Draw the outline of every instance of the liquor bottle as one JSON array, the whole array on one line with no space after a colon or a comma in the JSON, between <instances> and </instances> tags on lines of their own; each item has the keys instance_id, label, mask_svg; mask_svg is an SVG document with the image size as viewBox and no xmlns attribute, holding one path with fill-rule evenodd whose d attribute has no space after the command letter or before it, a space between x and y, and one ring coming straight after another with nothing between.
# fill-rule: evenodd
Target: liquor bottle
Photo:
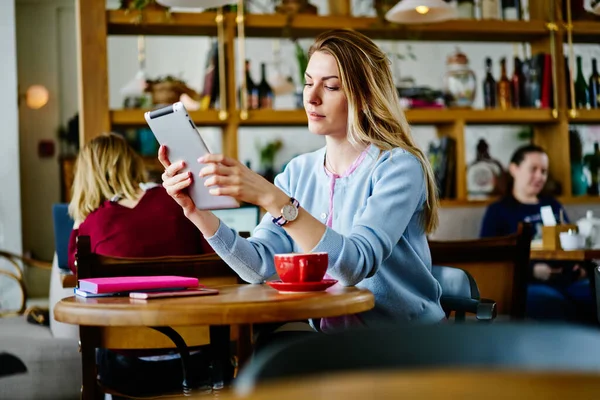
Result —
<instances>
[{"instance_id":1,"label":"liquor bottle","mask_svg":"<svg viewBox=\"0 0 600 400\"><path fill-rule=\"evenodd\" d=\"M585 155L583 160L584 164L589 170L591 178L591 183L588 189L588 195L600 195L600 150L598 142L594 142L594 152L590 154Z\"/></svg>"},{"instance_id":2,"label":"liquor bottle","mask_svg":"<svg viewBox=\"0 0 600 400\"><path fill-rule=\"evenodd\" d=\"M518 20L522 19L521 13L520 0L502 0L502 20Z\"/></svg>"},{"instance_id":3,"label":"liquor bottle","mask_svg":"<svg viewBox=\"0 0 600 400\"><path fill-rule=\"evenodd\" d=\"M513 108L519 108L525 106L525 78L522 71L522 63L519 57L514 56L514 68L513 75L511 79L511 94L512 104Z\"/></svg>"},{"instance_id":4,"label":"liquor bottle","mask_svg":"<svg viewBox=\"0 0 600 400\"><path fill-rule=\"evenodd\" d=\"M251 69L250 60L246 60L245 63L246 88L246 93L247 105L248 109L259 109L258 88L251 77ZM241 97L241 87L239 92L240 98L240 105L242 104Z\"/></svg>"},{"instance_id":5,"label":"liquor bottle","mask_svg":"<svg viewBox=\"0 0 600 400\"><path fill-rule=\"evenodd\" d=\"M577 55L577 74L576 79L574 84L575 90L575 102L576 108L588 108L588 86L584 77L582 70L582 57Z\"/></svg>"},{"instance_id":6,"label":"liquor bottle","mask_svg":"<svg viewBox=\"0 0 600 400\"><path fill-rule=\"evenodd\" d=\"M506 59L502 58L500 61L501 69L501 75L497 85L498 87L497 94L498 92L498 102L499 108L503 109L503 110L511 108L512 101L511 100L511 83L507 76L506 69Z\"/></svg>"},{"instance_id":7,"label":"liquor bottle","mask_svg":"<svg viewBox=\"0 0 600 400\"><path fill-rule=\"evenodd\" d=\"M486 108L495 108L497 104L496 97L496 92L497 86L492 74L492 60L488 56L485 60L486 76L483 82L484 106Z\"/></svg>"},{"instance_id":8,"label":"liquor bottle","mask_svg":"<svg viewBox=\"0 0 600 400\"><path fill-rule=\"evenodd\" d=\"M457 15L459 19L474 19L475 17L474 6L474 1L472 0L457 0L457 3L456 7L457 11Z\"/></svg>"},{"instance_id":9,"label":"liquor bottle","mask_svg":"<svg viewBox=\"0 0 600 400\"><path fill-rule=\"evenodd\" d=\"M481 11L482 19L500 19L499 6L499 0L481 0Z\"/></svg>"},{"instance_id":10,"label":"liquor bottle","mask_svg":"<svg viewBox=\"0 0 600 400\"><path fill-rule=\"evenodd\" d=\"M272 89L270 85L268 84L266 76L266 63L261 63L261 80L258 86L259 108L263 109L272 108L274 101L274 94Z\"/></svg>"},{"instance_id":11,"label":"liquor bottle","mask_svg":"<svg viewBox=\"0 0 600 400\"><path fill-rule=\"evenodd\" d=\"M597 61L594 57L592 60L592 73L589 79L589 89L588 87L589 95L589 102L591 108L600 108L600 75L597 68Z\"/></svg>"},{"instance_id":12,"label":"liquor bottle","mask_svg":"<svg viewBox=\"0 0 600 400\"><path fill-rule=\"evenodd\" d=\"M489 147L488 143L483 139L479 139L476 149L476 159L467 166L467 189L469 199L480 199L487 198L492 195L500 194L505 186L505 172L500 162L490 156Z\"/></svg>"}]
</instances>

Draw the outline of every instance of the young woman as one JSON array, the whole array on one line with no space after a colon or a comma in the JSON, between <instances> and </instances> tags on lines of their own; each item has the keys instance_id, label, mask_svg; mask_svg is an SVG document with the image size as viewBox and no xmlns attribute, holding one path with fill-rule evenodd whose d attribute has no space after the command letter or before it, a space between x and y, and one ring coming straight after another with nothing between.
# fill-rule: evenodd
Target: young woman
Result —
<instances>
[{"instance_id":1,"label":"young woman","mask_svg":"<svg viewBox=\"0 0 600 400\"><path fill-rule=\"evenodd\" d=\"M141 257L200 254L213 251L196 228L184 215L181 209L160 185L146 183L147 173L142 160L128 145L123 137L115 134L105 134L91 140L81 149L77 159L72 198L68 211L75 221L69 244L69 266L75 272L76 239L78 235L89 235L93 252L112 256ZM119 352L99 348L97 355L99 378L105 386L131 396L157 395L180 390L182 381L181 362L177 353ZM196 347L190 361L198 380L209 380L207 351Z\"/></svg>"},{"instance_id":2,"label":"young woman","mask_svg":"<svg viewBox=\"0 0 600 400\"><path fill-rule=\"evenodd\" d=\"M101 254L128 257L142 257L174 255L200 254L213 251L190 221L184 216L182 211L160 185L146 183L148 175L142 160L120 135L106 134L95 138L85 145L78 155L69 212L75 222L74 228L69 240L69 267L75 272L76 239L78 235L90 236L92 251Z\"/></svg>"},{"instance_id":3,"label":"young woman","mask_svg":"<svg viewBox=\"0 0 600 400\"><path fill-rule=\"evenodd\" d=\"M541 195L548 176L549 159L544 150L537 145L526 145L516 150L510 161L509 170L512 181L508 195L488 207L483 219L480 236L487 237L508 235L517 231L517 227L520 222L531 223L534 231L532 240L542 240L542 222L540 209L544 206L551 206L557 221L561 218L568 222L567 214L561 204L553 197ZM587 320L591 317L592 299L588 279L583 279L584 271L579 265L567 263L549 263L532 260L534 281L528 286L527 305L527 316L538 319Z\"/></svg>"},{"instance_id":4,"label":"young woman","mask_svg":"<svg viewBox=\"0 0 600 400\"><path fill-rule=\"evenodd\" d=\"M198 228L216 252L246 281L258 284L275 273L273 256L278 253L303 252L328 252L329 258L328 275L345 285L356 285L374 292L376 303L373 310L354 317L353 323L369 324L379 320L438 322L445 317L439 302L441 287L431 274L431 260L426 234L436 228L438 202L433 174L427 159L413 141L394 86L388 60L383 52L367 37L352 30L335 30L321 34L309 50L309 61L305 74L304 103L310 132L326 137L326 147L294 158L272 184L234 159L220 155L206 155L198 161L207 164L200 172L214 195L230 195L239 200L263 207L268 213L249 239L242 239L210 212L198 210L185 191L195 177L181 171L184 166L182 161L169 162L167 148L159 149L159 159L164 166L163 185L183 209L185 214ZM326 320L320 324L325 331L333 329Z\"/></svg>"}]
</instances>

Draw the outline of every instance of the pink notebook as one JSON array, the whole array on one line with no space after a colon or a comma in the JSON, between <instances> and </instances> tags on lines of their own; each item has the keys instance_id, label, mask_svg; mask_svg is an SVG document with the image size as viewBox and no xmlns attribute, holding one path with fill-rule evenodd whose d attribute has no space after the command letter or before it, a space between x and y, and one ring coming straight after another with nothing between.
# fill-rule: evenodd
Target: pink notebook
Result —
<instances>
[{"instance_id":1,"label":"pink notebook","mask_svg":"<svg viewBox=\"0 0 600 400\"><path fill-rule=\"evenodd\" d=\"M103 293L153 289L170 288L184 288L197 287L199 283L197 278L176 276L136 276L132 277L113 277L101 278L79 279L79 289L91 293Z\"/></svg>"}]
</instances>

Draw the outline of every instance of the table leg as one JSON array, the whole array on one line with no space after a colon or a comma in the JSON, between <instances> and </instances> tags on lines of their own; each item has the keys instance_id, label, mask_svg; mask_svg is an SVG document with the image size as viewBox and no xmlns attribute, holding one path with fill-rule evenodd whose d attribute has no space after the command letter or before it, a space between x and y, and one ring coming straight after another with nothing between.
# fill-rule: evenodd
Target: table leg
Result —
<instances>
[{"instance_id":1,"label":"table leg","mask_svg":"<svg viewBox=\"0 0 600 400\"><path fill-rule=\"evenodd\" d=\"M180 355L181 360L182 364L182 370L183 380L182 384L183 388L183 395L190 395L192 389L196 386L194 382L189 378L190 366L190 357L189 350L185 341L177 331L170 327L150 327L153 329L165 335L171 339L176 346Z\"/></svg>"},{"instance_id":2,"label":"table leg","mask_svg":"<svg viewBox=\"0 0 600 400\"><path fill-rule=\"evenodd\" d=\"M96 354L96 348L100 346L100 330L98 327L86 326L80 326L80 348L82 360L82 379L81 398L84 400L100 400L104 399L104 394L97 383Z\"/></svg>"},{"instance_id":3,"label":"table leg","mask_svg":"<svg viewBox=\"0 0 600 400\"><path fill-rule=\"evenodd\" d=\"M217 390L222 389L230 383L229 381L232 375L233 366L230 359L231 358L230 341L230 325L217 325L209 327L210 340L211 358L213 365L212 371L213 389Z\"/></svg>"},{"instance_id":4,"label":"table leg","mask_svg":"<svg viewBox=\"0 0 600 400\"><path fill-rule=\"evenodd\" d=\"M252 340L253 330L251 324L243 324L239 326L238 354L238 369L242 368L250 358L253 350L252 345Z\"/></svg>"}]
</instances>

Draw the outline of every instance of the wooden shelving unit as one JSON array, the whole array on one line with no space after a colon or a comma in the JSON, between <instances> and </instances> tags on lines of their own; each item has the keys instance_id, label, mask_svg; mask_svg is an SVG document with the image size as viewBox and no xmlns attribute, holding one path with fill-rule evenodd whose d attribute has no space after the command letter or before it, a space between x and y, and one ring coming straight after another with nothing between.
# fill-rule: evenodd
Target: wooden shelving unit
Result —
<instances>
[{"instance_id":1,"label":"wooden shelving unit","mask_svg":"<svg viewBox=\"0 0 600 400\"><path fill-rule=\"evenodd\" d=\"M143 115L145 110L108 110L107 50L106 43L107 35L217 35L217 13L167 13L162 11L127 12L120 10L105 10L105 0L89 0L83 8L78 1L77 13L79 42L80 131L82 143L112 127L146 126ZM528 42L534 52L550 52L552 45L557 60L562 60L564 40L566 36L566 24L556 18L558 30L555 40L551 41L548 20L550 0L529 0L531 21L457 20L434 24L402 26L385 22L376 18L300 15L289 18L283 15L245 15L245 36L255 38L282 37L313 37L326 30L334 28L351 28L364 33L373 39L490 42ZM600 110L579 110L575 118L570 117L566 104L564 63L558 61L555 65L558 79L558 107L555 111L547 109L482 110L472 109L406 110L407 120L413 125L434 125L440 135L448 135L457 141L456 186L457 199L441 201L445 207L483 206L491 201L472 201L467 199L465 147L464 131L468 125L533 125L534 142L543 146L548 152L552 161L550 175L562 185L564 193L571 193L568 126L574 123L600 123ZM306 126L307 120L303 110L251 110L246 118L242 118L234 100L237 90L234 79L227 79L227 119L221 120L216 110L191 112L197 126L218 126L223 130L223 148L226 155L237 157L237 136L239 127L252 126ZM225 14L223 19L225 35L226 71L229 76L235 73L236 53L233 43L237 34L236 14ZM573 39L579 43L600 43L600 22L578 21L573 24ZM575 198L567 195L559 199L566 204L597 202L600 198L581 197Z\"/></svg>"}]
</instances>

